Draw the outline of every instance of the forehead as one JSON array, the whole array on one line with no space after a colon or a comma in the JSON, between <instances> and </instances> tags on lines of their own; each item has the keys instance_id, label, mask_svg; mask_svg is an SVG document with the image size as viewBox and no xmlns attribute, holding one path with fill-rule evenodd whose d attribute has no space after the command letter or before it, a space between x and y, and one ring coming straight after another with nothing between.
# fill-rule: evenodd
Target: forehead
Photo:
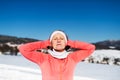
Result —
<instances>
[{"instance_id":1,"label":"forehead","mask_svg":"<svg viewBox=\"0 0 120 80\"><path fill-rule=\"evenodd\" d=\"M56 33L53 37L53 38L58 37L63 37L64 39L64 36L62 34L58 33Z\"/></svg>"}]
</instances>

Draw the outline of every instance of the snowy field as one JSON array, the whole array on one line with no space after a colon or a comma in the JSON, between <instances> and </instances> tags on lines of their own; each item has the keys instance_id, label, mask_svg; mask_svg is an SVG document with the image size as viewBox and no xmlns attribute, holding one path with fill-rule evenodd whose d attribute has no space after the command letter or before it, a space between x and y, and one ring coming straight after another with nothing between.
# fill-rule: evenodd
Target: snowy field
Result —
<instances>
[{"instance_id":1,"label":"snowy field","mask_svg":"<svg viewBox=\"0 0 120 80\"><path fill-rule=\"evenodd\" d=\"M0 55L0 80L42 80L41 77L41 72L38 66L35 64L26 59L22 56L19 54L18 56L2 55ZM120 80L120 66L112 65L99 64L95 64L84 62L80 62L76 67L74 74L74 80ZM110 51L112 50L99 50L94 52L94 56L95 54L99 54L101 53L103 57L103 54L106 56L110 56L109 57L113 56L118 57L120 58L120 51L114 50ZM104 54L104 53L108 53L108 55Z\"/></svg>"}]
</instances>

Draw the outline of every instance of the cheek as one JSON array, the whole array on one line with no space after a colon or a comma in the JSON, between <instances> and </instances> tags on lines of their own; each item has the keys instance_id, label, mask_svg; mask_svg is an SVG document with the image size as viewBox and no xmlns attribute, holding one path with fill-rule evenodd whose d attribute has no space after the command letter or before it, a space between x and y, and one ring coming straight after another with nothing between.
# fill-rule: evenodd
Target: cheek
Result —
<instances>
[{"instance_id":1,"label":"cheek","mask_svg":"<svg viewBox=\"0 0 120 80\"><path fill-rule=\"evenodd\" d=\"M62 42L62 43L65 47L67 45L65 41Z\"/></svg>"},{"instance_id":2,"label":"cheek","mask_svg":"<svg viewBox=\"0 0 120 80\"><path fill-rule=\"evenodd\" d=\"M61 46L63 48L65 48L66 44L67 45L64 41Z\"/></svg>"},{"instance_id":3,"label":"cheek","mask_svg":"<svg viewBox=\"0 0 120 80\"><path fill-rule=\"evenodd\" d=\"M56 44L56 42L54 40L52 43L51 41L51 46L55 46Z\"/></svg>"}]
</instances>

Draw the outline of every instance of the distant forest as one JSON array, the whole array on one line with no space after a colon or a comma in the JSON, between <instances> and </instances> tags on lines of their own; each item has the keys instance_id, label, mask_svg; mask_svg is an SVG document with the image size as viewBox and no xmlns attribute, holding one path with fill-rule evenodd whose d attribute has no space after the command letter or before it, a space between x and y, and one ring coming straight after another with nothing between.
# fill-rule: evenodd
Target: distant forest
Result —
<instances>
[{"instance_id":1,"label":"distant forest","mask_svg":"<svg viewBox=\"0 0 120 80\"><path fill-rule=\"evenodd\" d=\"M18 44L30 42L39 41L37 39L27 38L22 38L11 36L4 35L0 35L0 43L5 43L9 42L14 44Z\"/></svg>"},{"instance_id":2,"label":"distant forest","mask_svg":"<svg viewBox=\"0 0 120 80\"><path fill-rule=\"evenodd\" d=\"M30 42L39 41L37 39L25 38L20 38L12 36L2 35L0 35L0 51L3 55L4 54L17 55L19 51L17 48L17 46L20 46L18 45L26 43Z\"/></svg>"}]
</instances>

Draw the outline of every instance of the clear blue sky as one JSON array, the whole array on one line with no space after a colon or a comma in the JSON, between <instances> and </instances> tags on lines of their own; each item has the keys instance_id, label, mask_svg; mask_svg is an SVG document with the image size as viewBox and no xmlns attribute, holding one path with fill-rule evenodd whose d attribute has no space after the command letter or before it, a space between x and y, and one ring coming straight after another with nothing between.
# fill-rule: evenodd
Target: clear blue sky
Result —
<instances>
[{"instance_id":1,"label":"clear blue sky","mask_svg":"<svg viewBox=\"0 0 120 80\"><path fill-rule=\"evenodd\" d=\"M106 40L110 39L111 40L116 40L120 39L120 0L0 0L0 34L9 35L13 36L22 37L33 38L43 40L48 39L49 36L51 32L57 29L63 30L67 33L69 38L73 40L77 40L90 42L94 42Z\"/></svg>"}]
</instances>

